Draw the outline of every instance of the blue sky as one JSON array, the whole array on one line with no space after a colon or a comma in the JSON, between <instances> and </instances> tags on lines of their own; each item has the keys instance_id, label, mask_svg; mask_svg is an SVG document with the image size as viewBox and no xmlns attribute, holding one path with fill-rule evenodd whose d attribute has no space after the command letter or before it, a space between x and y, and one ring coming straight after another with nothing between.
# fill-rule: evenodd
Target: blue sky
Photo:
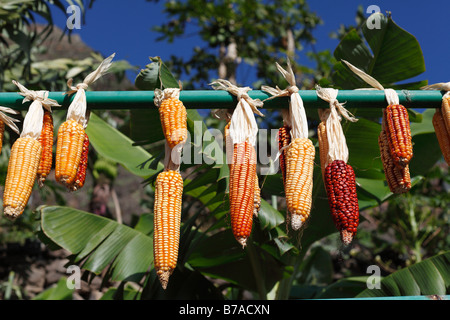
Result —
<instances>
[{"instance_id":1,"label":"blue sky","mask_svg":"<svg viewBox=\"0 0 450 320\"><path fill-rule=\"evenodd\" d=\"M412 34L417 38L422 48L427 69L425 73L415 78L414 80L428 79L430 83L450 81L450 50L448 14L450 10L450 0L410 1L399 0L393 1L379 0L365 1L361 0L329 1L309 0L309 7L321 17L324 23L315 30L314 34L317 39L316 49L321 50L328 49L332 52L339 42L329 37L330 32L337 30L341 24L349 25L355 23L355 15L358 5L362 5L364 9L371 5L377 5L383 13L390 10L393 19L398 25ZM156 42L158 34L150 29L163 22L166 17L162 12L164 0L157 3L141 0L125 1L121 0L97 0L91 9L87 11L85 24L76 32L81 36L82 40L94 49L107 56L116 51L116 59L126 59L132 64L142 68L149 63L148 56L159 56L164 60L169 58L171 54L179 55L184 52L190 54L190 48L197 44L195 35L182 39L177 39L172 45L165 42ZM65 27L66 17L58 10L55 21L58 26ZM134 79L135 74L131 74L129 78ZM298 62L309 64L307 60Z\"/></svg>"}]
</instances>

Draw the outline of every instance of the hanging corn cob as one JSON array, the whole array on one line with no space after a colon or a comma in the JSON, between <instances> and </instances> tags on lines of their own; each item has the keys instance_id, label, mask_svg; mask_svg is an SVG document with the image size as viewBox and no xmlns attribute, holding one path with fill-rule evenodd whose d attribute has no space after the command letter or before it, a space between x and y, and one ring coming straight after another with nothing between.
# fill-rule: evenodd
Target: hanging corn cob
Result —
<instances>
[{"instance_id":1,"label":"hanging corn cob","mask_svg":"<svg viewBox=\"0 0 450 320\"><path fill-rule=\"evenodd\" d=\"M408 165L400 169L394 162L391 155L389 146L388 141L385 130L382 130L379 136L378 143L379 143L381 158L385 175L389 189L395 194L399 194L407 192L411 189L411 183L409 169Z\"/></svg>"},{"instance_id":2,"label":"hanging corn cob","mask_svg":"<svg viewBox=\"0 0 450 320\"><path fill-rule=\"evenodd\" d=\"M404 193L409 191L411 187L409 164L413 156L412 140L408 113L405 107L399 103L399 99L397 93L392 89L386 89L375 79L346 61L342 61L358 76L374 88L384 91L388 106L383 109L382 120L382 128L378 140L383 168L386 178L388 186L393 193L398 194Z\"/></svg>"},{"instance_id":3,"label":"hanging corn cob","mask_svg":"<svg viewBox=\"0 0 450 320\"><path fill-rule=\"evenodd\" d=\"M12 130L18 134L20 134L20 131L15 122L19 122L20 120L11 117L5 114L6 113L15 114L19 114L19 112L10 108L0 106L0 153L1 153L3 145L4 135L5 129L5 125L8 125Z\"/></svg>"},{"instance_id":4,"label":"hanging corn cob","mask_svg":"<svg viewBox=\"0 0 450 320\"><path fill-rule=\"evenodd\" d=\"M43 124L39 140L41 144L42 150L42 154L37 173L37 179L39 187L43 187L44 183L50 172L52 167L53 157L53 137L54 133L53 118L51 111L45 109L43 119Z\"/></svg>"},{"instance_id":5,"label":"hanging corn cob","mask_svg":"<svg viewBox=\"0 0 450 320\"><path fill-rule=\"evenodd\" d=\"M342 241L344 245L350 244L356 234L359 221L359 208L356 189L355 174L353 168L344 161L342 160L334 160L325 168L325 183L330 209L334 223L340 232Z\"/></svg>"},{"instance_id":6,"label":"hanging corn cob","mask_svg":"<svg viewBox=\"0 0 450 320\"><path fill-rule=\"evenodd\" d=\"M182 150L187 138L187 115L186 110L183 104L179 99L179 95L181 88L181 83L179 88L167 88L163 90L155 90L155 96L154 103L158 107L159 111L162 128L165 136L165 148L164 171L158 174L155 185L154 222L153 249L155 269L162 287L166 289L168 284L169 278L175 269L177 264L180 236L183 184L183 180L179 170L181 162L181 156Z\"/></svg>"},{"instance_id":7,"label":"hanging corn cob","mask_svg":"<svg viewBox=\"0 0 450 320\"><path fill-rule=\"evenodd\" d=\"M231 172L233 160L234 148L232 140L229 133L229 129L231 122L232 121L228 121L228 122L224 128L224 136L226 152L228 166L229 168L230 173ZM261 203L261 194L260 196L261 190L259 184L259 180L257 172L255 175L254 202L254 216L257 217L258 215Z\"/></svg>"},{"instance_id":8,"label":"hanging corn cob","mask_svg":"<svg viewBox=\"0 0 450 320\"><path fill-rule=\"evenodd\" d=\"M182 205L183 180L178 170L168 170L159 173L156 180L155 189L154 218L153 249L154 247L154 263L155 269L163 289L166 289L170 276L176 267L178 256L178 250L180 234L181 213Z\"/></svg>"},{"instance_id":9,"label":"hanging corn cob","mask_svg":"<svg viewBox=\"0 0 450 320\"><path fill-rule=\"evenodd\" d=\"M332 89L326 89L316 86L316 92L319 98L329 102L330 106L329 112L322 112L321 118L325 128L326 134L321 133L321 140L326 138L327 142L323 144L324 152L328 149L327 154L321 154L321 161L325 169L323 172L326 191L332 218L334 223L340 234L342 243L346 245L350 244L356 234L359 223L359 208L356 187L355 174L353 169L348 163L349 154L344 134L342 128L340 115L349 121L353 122L357 121L339 102L337 99L338 90Z\"/></svg>"},{"instance_id":10,"label":"hanging corn cob","mask_svg":"<svg viewBox=\"0 0 450 320\"><path fill-rule=\"evenodd\" d=\"M385 124L384 130L386 134L386 137L393 162L397 167L402 168L408 165L413 155L411 134L408 113L405 107L399 104L389 104L383 111L383 117Z\"/></svg>"},{"instance_id":11,"label":"hanging corn cob","mask_svg":"<svg viewBox=\"0 0 450 320\"><path fill-rule=\"evenodd\" d=\"M420 89L429 90L435 90L446 91L442 98L441 108L437 108L433 117L432 121L437 139L442 153L445 161L450 167L450 82L445 83L439 83L425 86Z\"/></svg>"},{"instance_id":12,"label":"hanging corn cob","mask_svg":"<svg viewBox=\"0 0 450 320\"><path fill-rule=\"evenodd\" d=\"M168 88L164 90L155 89L155 97L154 101L159 111L162 128L164 135L169 146L172 149L179 144L184 144L187 138L187 114L186 109L179 97L181 89L181 83L179 88Z\"/></svg>"},{"instance_id":13,"label":"hanging corn cob","mask_svg":"<svg viewBox=\"0 0 450 320\"><path fill-rule=\"evenodd\" d=\"M411 182L409 168L409 161L412 157L412 147L409 125L409 121L407 121L407 111L403 106L396 104L392 104L383 110L382 123L382 128L379 136L378 141L383 169L390 191L396 194L400 194L408 192L411 188ZM395 99L395 94L386 89L388 99ZM405 147L405 140L411 142L411 146ZM406 116L399 116L398 113L403 113L406 112ZM396 125L393 124L395 118ZM411 152L407 152L404 150L410 150ZM398 147L393 148L394 144Z\"/></svg>"},{"instance_id":14,"label":"hanging corn cob","mask_svg":"<svg viewBox=\"0 0 450 320\"><path fill-rule=\"evenodd\" d=\"M233 153L231 163L229 163L230 172L229 193L231 225L232 231L235 238L244 248L252 232L253 218L259 205L257 179L257 160L255 148L256 140L258 129L254 114L263 115L256 109L264 104L261 101L252 99L248 96L249 87L239 88L226 80L219 79L211 84L215 90L225 90L237 96L238 102L232 114L229 127L225 133L231 140ZM230 155L227 152L227 158L230 159Z\"/></svg>"},{"instance_id":15,"label":"hanging corn cob","mask_svg":"<svg viewBox=\"0 0 450 320\"><path fill-rule=\"evenodd\" d=\"M310 215L312 202L313 175L315 152L315 148L312 142L308 137L309 134L306 114L301 97L298 93L299 89L296 85L295 76L288 58L288 70L283 69L277 62L276 67L288 82L289 86L284 90L262 86L262 90L266 91L272 95L269 99L277 97L290 96L289 111L283 114L284 126L279 131L279 149L280 165L283 173L285 166L284 179L284 185L287 209L290 214L290 221L291 227L295 230L300 229Z\"/></svg>"},{"instance_id":16,"label":"hanging corn cob","mask_svg":"<svg viewBox=\"0 0 450 320\"><path fill-rule=\"evenodd\" d=\"M81 189L84 185L86 177L86 173L88 164L89 144L89 138L87 134L85 132L80 161L77 170L76 177L74 181L71 185L68 186L69 190L74 191Z\"/></svg>"},{"instance_id":17,"label":"hanging corn cob","mask_svg":"<svg viewBox=\"0 0 450 320\"><path fill-rule=\"evenodd\" d=\"M441 109L436 109L435 113L433 116L432 122L439 145L445 161L450 167L450 135L447 130L444 119Z\"/></svg>"},{"instance_id":18,"label":"hanging corn cob","mask_svg":"<svg viewBox=\"0 0 450 320\"><path fill-rule=\"evenodd\" d=\"M254 146L248 141L234 143L233 161L231 167L229 185L230 211L232 231L237 241L244 247L245 247L252 230L253 217L255 210L256 154Z\"/></svg>"},{"instance_id":19,"label":"hanging corn cob","mask_svg":"<svg viewBox=\"0 0 450 320\"><path fill-rule=\"evenodd\" d=\"M77 183L77 177L85 177L85 173L87 161L87 148L85 142L86 135L85 130L88 124L89 112L87 109L86 95L85 90L94 82L107 72L111 65L115 54L113 54L102 61L98 68L87 76L82 83L72 86L73 79L69 79L67 83L70 90L65 93L69 95L76 93L68 109L66 120L60 125L57 135L57 141L55 161L55 175L56 181L62 184L70 191L78 190L84 183L80 184L80 179ZM85 153L84 157L82 157L84 147Z\"/></svg>"},{"instance_id":20,"label":"hanging corn cob","mask_svg":"<svg viewBox=\"0 0 450 320\"><path fill-rule=\"evenodd\" d=\"M23 101L32 101L24 120L22 131L19 138L14 143L11 150L3 198L4 213L7 218L13 220L19 217L23 212L28 202L36 177L41 155L41 144L39 141L43 123L43 107L59 106L56 101L48 98L48 91L32 91L27 89L18 82L12 81L21 90L20 94L25 97Z\"/></svg>"},{"instance_id":21,"label":"hanging corn cob","mask_svg":"<svg viewBox=\"0 0 450 320\"><path fill-rule=\"evenodd\" d=\"M444 88L448 88L447 91L447 93L443 95L442 102L441 111L444 123L447 130L448 135L450 136L450 83Z\"/></svg>"}]
</instances>

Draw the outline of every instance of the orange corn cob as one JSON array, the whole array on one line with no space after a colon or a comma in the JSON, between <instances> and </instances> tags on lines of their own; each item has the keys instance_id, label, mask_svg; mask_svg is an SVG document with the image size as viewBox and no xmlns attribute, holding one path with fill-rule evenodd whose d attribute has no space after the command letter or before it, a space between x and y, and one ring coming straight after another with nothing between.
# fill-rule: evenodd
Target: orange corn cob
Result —
<instances>
[{"instance_id":1,"label":"orange corn cob","mask_svg":"<svg viewBox=\"0 0 450 320\"><path fill-rule=\"evenodd\" d=\"M41 144L36 139L28 137L23 137L16 140L12 147L8 167L3 198L4 215L13 221L22 214L28 202L36 177L41 155Z\"/></svg>"},{"instance_id":2,"label":"orange corn cob","mask_svg":"<svg viewBox=\"0 0 450 320\"><path fill-rule=\"evenodd\" d=\"M186 140L187 136L187 113L182 101L176 98L171 97L163 99L159 107L160 120L162 125L163 132L169 145L171 149L178 144Z\"/></svg>"},{"instance_id":3,"label":"orange corn cob","mask_svg":"<svg viewBox=\"0 0 450 320\"><path fill-rule=\"evenodd\" d=\"M155 188L154 217L154 233L153 237L154 257L154 263L156 272L163 288L166 289L170 275L171 275L176 267L178 256L178 250L180 235L181 214L182 204L183 181L179 172L172 170L162 172L157 176Z\"/></svg>"},{"instance_id":4,"label":"orange corn cob","mask_svg":"<svg viewBox=\"0 0 450 320\"><path fill-rule=\"evenodd\" d=\"M230 123L232 122L228 122L224 129L224 136L226 147L227 162L228 164L229 169L231 172L231 166L233 159L233 154L234 150L233 144L229 135L229 131ZM259 185L259 179L257 174L256 173L255 177L254 210L254 214L257 218L258 215L261 203L261 198L260 193L261 191Z\"/></svg>"},{"instance_id":5,"label":"orange corn cob","mask_svg":"<svg viewBox=\"0 0 450 320\"><path fill-rule=\"evenodd\" d=\"M400 167L406 166L410 161L413 155L413 152L411 135L409 118L407 110L403 105L390 105L384 110L383 119L385 123L385 128L393 160L396 165Z\"/></svg>"},{"instance_id":6,"label":"orange corn cob","mask_svg":"<svg viewBox=\"0 0 450 320\"><path fill-rule=\"evenodd\" d=\"M42 130L39 138L42 148L42 153L37 174L38 186L43 187L44 183L50 172L52 167L53 155L53 136L54 132L53 119L51 112L45 110L44 113Z\"/></svg>"},{"instance_id":7,"label":"orange corn cob","mask_svg":"<svg viewBox=\"0 0 450 320\"><path fill-rule=\"evenodd\" d=\"M433 117L432 121L435 131L436 136L442 153L447 164L450 166L450 131L447 131L447 127L446 127L444 118L442 114L442 110L437 108Z\"/></svg>"},{"instance_id":8,"label":"orange corn cob","mask_svg":"<svg viewBox=\"0 0 450 320\"><path fill-rule=\"evenodd\" d=\"M291 142L290 127L286 125L285 125L279 129L278 136L278 145L280 151L282 148L286 148ZM282 174L283 182L285 185L286 175L286 149L282 149L284 150L280 152L279 161L280 167Z\"/></svg>"},{"instance_id":9,"label":"orange corn cob","mask_svg":"<svg viewBox=\"0 0 450 320\"><path fill-rule=\"evenodd\" d=\"M234 144L233 161L231 165L229 191L231 224L233 233L237 241L244 247L251 233L252 228L255 203L256 161L256 153L254 147L248 142Z\"/></svg>"},{"instance_id":10,"label":"orange corn cob","mask_svg":"<svg viewBox=\"0 0 450 320\"><path fill-rule=\"evenodd\" d=\"M382 130L379 136L378 140L383 167L386 179L389 187L391 191L395 194L399 194L407 192L411 189L411 182L410 178L409 165L404 166L406 167L400 168L395 165L391 155L388 143L386 132Z\"/></svg>"},{"instance_id":11,"label":"orange corn cob","mask_svg":"<svg viewBox=\"0 0 450 320\"><path fill-rule=\"evenodd\" d=\"M450 137L450 96L449 94L445 94L447 95L444 95L441 107L441 111L443 119L448 134Z\"/></svg>"},{"instance_id":12,"label":"orange corn cob","mask_svg":"<svg viewBox=\"0 0 450 320\"><path fill-rule=\"evenodd\" d=\"M341 235L341 239L344 245L350 244L356 233L359 222L359 208L356 190L356 184L354 171L351 166L340 160L335 160L328 165L325 171L325 183L331 214L336 227L339 231Z\"/></svg>"},{"instance_id":13,"label":"orange corn cob","mask_svg":"<svg viewBox=\"0 0 450 320\"><path fill-rule=\"evenodd\" d=\"M317 129L317 133L319 145L319 151L321 167L323 181L325 181L324 175L327 163L329 162L328 153L329 149L326 128L324 121L320 122Z\"/></svg>"},{"instance_id":14,"label":"orange corn cob","mask_svg":"<svg viewBox=\"0 0 450 320\"><path fill-rule=\"evenodd\" d=\"M69 187L73 184L76 178L78 168L81 158L85 136L85 132L83 126L75 120L67 120L59 127L57 139L57 143L55 165L55 177L58 182Z\"/></svg>"},{"instance_id":15,"label":"orange corn cob","mask_svg":"<svg viewBox=\"0 0 450 320\"><path fill-rule=\"evenodd\" d=\"M287 149L286 158L286 176L285 191L287 208L291 215L291 225L294 230L298 230L310 215L312 200L313 174L315 152L315 148L310 139L304 138L296 138Z\"/></svg>"},{"instance_id":16,"label":"orange corn cob","mask_svg":"<svg viewBox=\"0 0 450 320\"><path fill-rule=\"evenodd\" d=\"M75 191L81 189L84 185L86 177L87 165L88 165L89 143L89 138L87 134L86 132L83 144L83 148L79 165L77 171L77 173L76 178L74 182L69 188L71 191Z\"/></svg>"}]
</instances>

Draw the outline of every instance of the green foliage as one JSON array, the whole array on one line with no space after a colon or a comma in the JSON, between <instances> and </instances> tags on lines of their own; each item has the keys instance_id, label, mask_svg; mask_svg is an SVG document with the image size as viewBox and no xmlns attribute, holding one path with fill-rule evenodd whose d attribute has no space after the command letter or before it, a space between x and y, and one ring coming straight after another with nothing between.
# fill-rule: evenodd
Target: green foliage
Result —
<instances>
[{"instance_id":1,"label":"green foliage","mask_svg":"<svg viewBox=\"0 0 450 320\"><path fill-rule=\"evenodd\" d=\"M153 243L152 238L138 231L107 218L66 207L57 207L51 206L40 208L40 215L42 231L41 237L46 241L44 237L48 237L52 242L72 253L72 262L81 264L84 269L99 274L103 269L108 268L108 274L112 281L120 281L126 279L133 279L138 282L153 260L151 253L153 249Z\"/></svg>"},{"instance_id":2,"label":"green foliage","mask_svg":"<svg viewBox=\"0 0 450 320\"><path fill-rule=\"evenodd\" d=\"M0 87L3 87L3 82L5 82L5 76L14 69L21 70L21 77L29 78L32 73L32 69L33 55L36 51L35 46L45 39L53 30L53 20L51 10L51 5L55 6L65 15L67 5L73 4L73 1L54 1L40 0L36 1L24 0L5 0L0 3ZM36 16L44 18L47 24L41 31L35 26ZM76 1L76 3L84 12L84 5L82 1Z\"/></svg>"},{"instance_id":3,"label":"green foliage","mask_svg":"<svg viewBox=\"0 0 450 320\"><path fill-rule=\"evenodd\" d=\"M366 88L367 84L353 74L340 60L347 60L352 64L378 80L381 84L387 88L398 82L409 79L421 74L425 71L425 63L419 43L415 37L395 24L391 17L387 17L380 13L375 13L368 19L373 19L379 22L379 28L368 28L367 23L363 23L361 29L362 37L356 29L351 29L342 39L334 52L334 57L339 61L334 67L335 71L332 77L335 86L345 89ZM418 89L427 82L419 82L421 83L401 84L402 89ZM369 43L369 48L365 43Z\"/></svg>"},{"instance_id":4,"label":"green foliage","mask_svg":"<svg viewBox=\"0 0 450 320\"><path fill-rule=\"evenodd\" d=\"M448 266L450 262L450 252L447 251L406 268L392 274L383 279L380 284L381 289L365 289L355 297L411 296L428 295L444 295L448 294L450 287L450 275Z\"/></svg>"},{"instance_id":5,"label":"green foliage","mask_svg":"<svg viewBox=\"0 0 450 320\"><path fill-rule=\"evenodd\" d=\"M35 296L32 300L72 300L73 296L74 289L69 289L66 282L68 280L64 277L60 278L57 283L50 287L45 290L39 294Z\"/></svg>"}]
</instances>

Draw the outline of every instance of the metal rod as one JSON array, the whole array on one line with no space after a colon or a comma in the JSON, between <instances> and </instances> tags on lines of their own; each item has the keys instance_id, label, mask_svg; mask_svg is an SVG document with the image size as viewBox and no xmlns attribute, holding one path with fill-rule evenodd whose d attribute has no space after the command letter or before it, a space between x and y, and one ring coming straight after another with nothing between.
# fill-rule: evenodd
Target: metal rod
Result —
<instances>
[{"instance_id":1,"label":"metal rod","mask_svg":"<svg viewBox=\"0 0 450 320\"><path fill-rule=\"evenodd\" d=\"M86 95L89 109L139 109L154 108L154 91L87 91ZM212 90L186 90L180 92L180 99L188 109L231 109L236 106L237 98L226 91ZM345 102L345 108L384 108L387 104L383 90L339 90L337 99L341 102ZM443 92L435 90L397 90L400 103L408 108L441 108ZM30 103L22 103L24 97L15 92L0 93L0 105L18 110L26 110ZM306 108L328 108L328 103L317 97L315 90L300 90L299 92ZM288 97L281 97L272 99L264 102L264 109L277 109L288 108ZM49 92L49 98L54 99L61 105L63 109L67 109L74 95L66 95L62 92ZM253 90L248 92L249 96L254 99L264 100L271 97L268 93L260 90Z\"/></svg>"}]
</instances>

